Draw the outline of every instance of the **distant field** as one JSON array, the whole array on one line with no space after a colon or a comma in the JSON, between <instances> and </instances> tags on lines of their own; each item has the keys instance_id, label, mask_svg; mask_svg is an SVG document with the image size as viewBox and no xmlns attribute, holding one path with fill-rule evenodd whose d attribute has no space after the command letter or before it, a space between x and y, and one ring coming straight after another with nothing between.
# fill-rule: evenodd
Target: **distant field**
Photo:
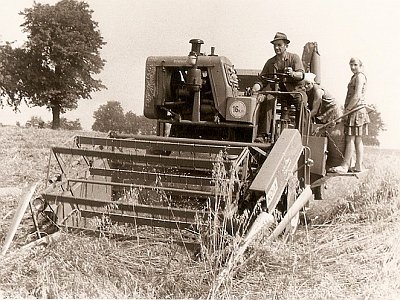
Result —
<instances>
[{"instance_id":1,"label":"distant field","mask_svg":"<svg viewBox=\"0 0 400 300\"><path fill-rule=\"evenodd\" d=\"M400 149L389 149L381 148L377 147L365 146L367 152L370 153L376 154L378 153L382 155L399 156L400 156Z\"/></svg>"},{"instance_id":2,"label":"distant field","mask_svg":"<svg viewBox=\"0 0 400 300\"><path fill-rule=\"evenodd\" d=\"M314 201L311 205L307 221L303 221L296 235L286 243L282 241L268 242L262 237L252 245L234 272L215 294L211 293L221 266L217 262L217 253L208 252L209 256L201 260L177 246L151 242L139 245L133 241L118 242L104 238L93 238L63 233L58 242L45 248L21 249L29 240L29 233L33 230L30 215L26 214L9 252L0 261L0 298L105 298L204 299L208 297L222 299L396 299L400 293L400 250L398 241L400 237L400 150L389 150L366 147L365 164L369 171L358 177L335 177L330 180L324 193L328 198L322 202ZM10 127L0 127L0 159L3 164L0 176L0 243L2 244L25 183L39 182L38 192L44 188L50 146L71 145L73 136L79 134L99 135L92 132L55 131L47 129Z\"/></svg>"}]
</instances>

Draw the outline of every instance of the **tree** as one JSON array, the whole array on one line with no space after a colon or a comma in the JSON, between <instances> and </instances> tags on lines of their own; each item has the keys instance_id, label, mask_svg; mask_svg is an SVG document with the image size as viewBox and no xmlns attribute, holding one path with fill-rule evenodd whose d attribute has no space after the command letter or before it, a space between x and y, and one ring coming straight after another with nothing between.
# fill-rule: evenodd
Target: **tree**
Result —
<instances>
[{"instance_id":1,"label":"tree","mask_svg":"<svg viewBox=\"0 0 400 300\"><path fill-rule=\"evenodd\" d=\"M149 119L144 116L138 116L131 111L130 111L125 114L125 125L123 131L124 132L130 134L139 134L137 133L144 135L155 135L156 131L157 121L152 119Z\"/></svg>"},{"instance_id":2,"label":"tree","mask_svg":"<svg viewBox=\"0 0 400 300\"><path fill-rule=\"evenodd\" d=\"M8 102L17 107L23 100L29 105L45 107L52 111L53 121L52 129L57 129L60 125L60 114L76 108L78 99L90 99L92 92L105 88L101 81L93 78L94 74L99 74L106 62L100 58L100 50L105 43L99 31L97 22L92 20L92 12L87 3L73 0L63 0L53 5L34 3L32 8L25 9L21 14L24 16L23 31L28 34L28 40L22 48L13 49L9 44L0 48L0 64L7 64L1 68L6 69L5 76L2 81L2 95L6 97Z\"/></svg>"},{"instance_id":3,"label":"tree","mask_svg":"<svg viewBox=\"0 0 400 300\"><path fill-rule=\"evenodd\" d=\"M30 127L43 128L45 127L45 123L42 119L41 117L35 116L31 116L31 118L25 123L25 127Z\"/></svg>"},{"instance_id":4,"label":"tree","mask_svg":"<svg viewBox=\"0 0 400 300\"><path fill-rule=\"evenodd\" d=\"M10 106L12 106L16 111L22 100L26 100L28 97L23 86L22 78L26 77L25 73L28 63L26 60L26 54L24 49L14 48L12 44L7 42L5 45L0 45L0 104L4 106L3 100Z\"/></svg>"},{"instance_id":5,"label":"tree","mask_svg":"<svg viewBox=\"0 0 400 300\"><path fill-rule=\"evenodd\" d=\"M65 117L61 117L60 120L60 127L58 128L65 130L82 130L82 126L79 119L71 120L66 119ZM52 128L52 121L51 121L46 124L47 129L48 128Z\"/></svg>"},{"instance_id":6,"label":"tree","mask_svg":"<svg viewBox=\"0 0 400 300\"><path fill-rule=\"evenodd\" d=\"M146 118L145 116L138 116L137 119L137 123L138 129L140 134L147 135L154 135L156 134L157 122L156 120Z\"/></svg>"},{"instance_id":7,"label":"tree","mask_svg":"<svg viewBox=\"0 0 400 300\"><path fill-rule=\"evenodd\" d=\"M99 109L94 112L93 116L95 120L92 126L92 130L97 131L103 132L114 131L123 132L125 127L125 116L120 102L116 101L109 101L105 104L100 106Z\"/></svg>"},{"instance_id":8,"label":"tree","mask_svg":"<svg viewBox=\"0 0 400 300\"><path fill-rule=\"evenodd\" d=\"M82 127L79 119L71 120L67 120L66 118L62 117L60 119L60 127L65 130L82 130Z\"/></svg>"},{"instance_id":9,"label":"tree","mask_svg":"<svg viewBox=\"0 0 400 300\"><path fill-rule=\"evenodd\" d=\"M149 119L144 116L138 116L130 110L124 115L123 109L120 102L116 101L108 101L106 104L102 105L95 111L93 116L95 120L92 126L92 130L97 131L104 132L115 131L123 133L134 134L138 134L136 133L147 135L156 134L156 129L157 121Z\"/></svg>"},{"instance_id":10,"label":"tree","mask_svg":"<svg viewBox=\"0 0 400 300\"><path fill-rule=\"evenodd\" d=\"M122 130L126 133L131 134L137 134L139 130L138 123L138 116L131 111L128 111L125 115L124 125L124 129Z\"/></svg>"},{"instance_id":11,"label":"tree","mask_svg":"<svg viewBox=\"0 0 400 300\"><path fill-rule=\"evenodd\" d=\"M364 136L363 139L364 144L367 145L375 146L379 146L380 144L378 137L379 137L379 133L386 130L385 125L381 117L381 113L378 111L376 106L374 105L369 105L373 110L369 112L370 123L368 127L368 136Z\"/></svg>"}]
</instances>

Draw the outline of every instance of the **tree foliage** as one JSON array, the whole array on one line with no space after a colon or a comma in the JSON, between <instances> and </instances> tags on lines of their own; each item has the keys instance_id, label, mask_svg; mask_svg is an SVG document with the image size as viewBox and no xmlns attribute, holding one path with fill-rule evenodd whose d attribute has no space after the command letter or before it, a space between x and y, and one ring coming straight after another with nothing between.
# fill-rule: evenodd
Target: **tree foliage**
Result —
<instances>
[{"instance_id":1,"label":"tree foliage","mask_svg":"<svg viewBox=\"0 0 400 300\"><path fill-rule=\"evenodd\" d=\"M381 114L377 109L376 105L371 105L369 106L374 109L369 112L370 123L368 127L368 136L363 136L363 141L365 145L378 146L380 145L379 136L380 132L386 130L385 124L381 118Z\"/></svg>"},{"instance_id":2,"label":"tree foliage","mask_svg":"<svg viewBox=\"0 0 400 300\"><path fill-rule=\"evenodd\" d=\"M108 101L106 104L102 105L95 111L93 116L95 120L92 126L92 130L96 131L105 132L114 131L122 133L133 134L139 134L150 135L156 133L156 120L151 120L143 116L138 116L130 110L125 115L121 104L117 101Z\"/></svg>"},{"instance_id":3,"label":"tree foliage","mask_svg":"<svg viewBox=\"0 0 400 300\"><path fill-rule=\"evenodd\" d=\"M41 117L36 116L32 116L25 124L25 127L30 127L45 128L46 126L45 122L43 121Z\"/></svg>"},{"instance_id":4,"label":"tree foliage","mask_svg":"<svg viewBox=\"0 0 400 300\"><path fill-rule=\"evenodd\" d=\"M28 63L26 60L26 54L24 49L18 48L14 48L12 44L7 42L5 45L0 45L0 102L2 106L6 104L13 107L16 111L23 100L27 100L29 97L24 88L24 84L22 79L26 77L26 71Z\"/></svg>"},{"instance_id":5,"label":"tree foliage","mask_svg":"<svg viewBox=\"0 0 400 300\"><path fill-rule=\"evenodd\" d=\"M0 80L2 97L6 97L8 103L17 108L22 101L34 106L44 106L51 110L53 115L53 128L58 128L60 124L60 113L77 108L77 100L91 98L91 93L106 87L99 80L92 77L101 72L105 62L100 56L100 50L105 43L99 31L97 22L92 20L92 12L87 3L73 0L62 0L54 5L35 3L32 8L25 9L21 14L24 16L23 31L28 34L28 41L20 48L12 48L10 44L0 47L0 64L4 75Z\"/></svg>"},{"instance_id":6,"label":"tree foliage","mask_svg":"<svg viewBox=\"0 0 400 300\"><path fill-rule=\"evenodd\" d=\"M82 130L82 126L79 119L71 120L66 119L65 117L61 117L60 120L60 129L67 130ZM48 128L52 128L52 122L48 122Z\"/></svg>"},{"instance_id":7,"label":"tree foliage","mask_svg":"<svg viewBox=\"0 0 400 300\"><path fill-rule=\"evenodd\" d=\"M120 102L116 101L109 101L105 104L100 106L99 109L94 112L93 116L95 120L92 126L92 130L97 131L103 132L114 131L122 132L125 125L124 126L125 120L124 122L125 117L123 109Z\"/></svg>"},{"instance_id":8,"label":"tree foliage","mask_svg":"<svg viewBox=\"0 0 400 300\"><path fill-rule=\"evenodd\" d=\"M156 133L156 124L157 124L156 120L149 119L142 115L138 116L132 112L130 111L125 114L125 117L123 131L124 133L133 134L151 135L155 135Z\"/></svg>"},{"instance_id":9,"label":"tree foliage","mask_svg":"<svg viewBox=\"0 0 400 300\"><path fill-rule=\"evenodd\" d=\"M60 120L60 129L67 130L82 130L82 127L79 119L71 120L66 119L65 117L61 117ZM49 128L52 128L52 123L51 121L47 122L47 123L43 121L41 117L35 116L31 116L31 118L25 123L25 127Z\"/></svg>"},{"instance_id":10,"label":"tree foliage","mask_svg":"<svg viewBox=\"0 0 400 300\"><path fill-rule=\"evenodd\" d=\"M156 120L146 118L146 117L142 115L137 117L137 123L138 129L140 134L147 135L154 135L156 134L157 122Z\"/></svg>"},{"instance_id":11,"label":"tree foliage","mask_svg":"<svg viewBox=\"0 0 400 300\"><path fill-rule=\"evenodd\" d=\"M123 129L121 130L125 133L132 134L136 134L139 132L138 121L138 116L131 111L129 111L125 114L124 119L124 124L122 127Z\"/></svg>"}]
</instances>

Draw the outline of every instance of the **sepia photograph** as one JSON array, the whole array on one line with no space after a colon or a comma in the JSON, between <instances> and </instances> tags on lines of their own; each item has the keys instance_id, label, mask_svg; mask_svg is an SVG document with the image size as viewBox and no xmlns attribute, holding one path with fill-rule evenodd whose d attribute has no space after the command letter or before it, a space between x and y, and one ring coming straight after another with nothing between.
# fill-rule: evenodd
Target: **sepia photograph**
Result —
<instances>
[{"instance_id":1,"label":"sepia photograph","mask_svg":"<svg viewBox=\"0 0 400 300\"><path fill-rule=\"evenodd\" d=\"M194 2L179 0L16 0L3 3L0 13L0 156L0 299L398 299L400 295L400 134L399 107L396 91L400 84L400 61L394 58L400 51L400 44L397 40L400 16L400 2L392 0L325 0L286 1L250 0L201 0Z\"/></svg>"}]
</instances>

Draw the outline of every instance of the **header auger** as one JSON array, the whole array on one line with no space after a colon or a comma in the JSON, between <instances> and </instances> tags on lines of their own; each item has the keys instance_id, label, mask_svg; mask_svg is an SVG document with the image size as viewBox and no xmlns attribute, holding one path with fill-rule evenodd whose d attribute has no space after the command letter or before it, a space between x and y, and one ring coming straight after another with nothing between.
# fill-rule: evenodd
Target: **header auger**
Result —
<instances>
[{"instance_id":1,"label":"header auger","mask_svg":"<svg viewBox=\"0 0 400 300\"><path fill-rule=\"evenodd\" d=\"M201 228L210 219L225 218L230 222L226 229L234 232L240 227L237 221L244 215L253 220L262 212L274 217L276 230L272 236L277 236L284 230L291 231L289 222L312 197L310 177L311 172L321 175L325 175L326 138L311 136L311 124L308 110L303 108L297 121L293 106L283 112L277 97L282 92L278 88L269 92L263 92L265 100L261 102L259 96L245 94L246 88L250 86L258 73L254 70L236 70L228 58L216 55L213 47L209 56L201 52L202 40L192 39L189 55L153 57L147 58L145 73L144 116L157 120L157 136L131 135L114 133L106 137L76 136L73 147L53 147L49 167L49 186L34 202L36 207L59 228L111 235L116 237L157 240L182 244L190 248L196 247L201 242ZM270 102L273 123L268 138L262 142L256 142L260 106ZM275 74L271 79L276 82L283 79ZM58 171L51 168L54 157Z\"/></svg>"}]
</instances>

